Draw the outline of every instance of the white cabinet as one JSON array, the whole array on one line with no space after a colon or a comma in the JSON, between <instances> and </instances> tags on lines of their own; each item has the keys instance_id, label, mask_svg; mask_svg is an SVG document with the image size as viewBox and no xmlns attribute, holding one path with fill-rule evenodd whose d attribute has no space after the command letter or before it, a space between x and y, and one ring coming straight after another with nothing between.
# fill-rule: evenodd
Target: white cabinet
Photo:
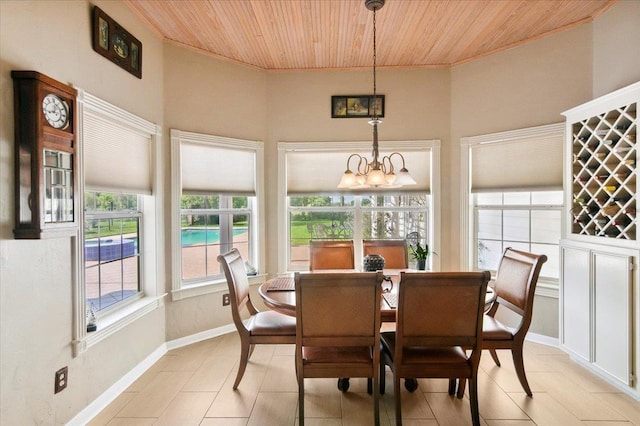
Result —
<instances>
[{"instance_id":1,"label":"white cabinet","mask_svg":"<svg viewBox=\"0 0 640 426\"><path fill-rule=\"evenodd\" d=\"M603 246L595 248L586 244L563 240L561 244L562 285L561 290L561 346L582 362L590 366L604 376L624 387L634 387L633 344L633 301L635 276L638 254L635 250Z\"/></svg>"},{"instance_id":2,"label":"white cabinet","mask_svg":"<svg viewBox=\"0 0 640 426\"><path fill-rule=\"evenodd\" d=\"M592 251L593 282L593 364L625 385L633 385L631 376L632 322L631 308L632 296L632 275L635 258L629 254L621 253L609 253L598 250Z\"/></svg>"},{"instance_id":3,"label":"white cabinet","mask_svg":"<svg viewBox=\"0 0 640 426\"><path fill-rule=\"evenodd\" d=\"M590 249L561 245L561 275L562 284L560 298L562 302L561 311L561 343L565 348L589 363L590 357L590 298L591 294L590 273Z\"/></svg>"},{"instance_id":4,"label":"white cabinet","mask_svg":"<svg viewBox=\"0 0 640 426\"><path fill-rule=\"evenodd\" d=\"M639 123L640 86L640 82L566 111L565 164L565 193L566 219L563 238L561 242L560 333L561 347L575 359L622 390L640 400L640 389L636 379L640 366L640 306L638 261L640 257L640 243L636 229L640 223L636 210L640 203L637 185L640 150L636 149Z\"/></svg>"}]
</instances>

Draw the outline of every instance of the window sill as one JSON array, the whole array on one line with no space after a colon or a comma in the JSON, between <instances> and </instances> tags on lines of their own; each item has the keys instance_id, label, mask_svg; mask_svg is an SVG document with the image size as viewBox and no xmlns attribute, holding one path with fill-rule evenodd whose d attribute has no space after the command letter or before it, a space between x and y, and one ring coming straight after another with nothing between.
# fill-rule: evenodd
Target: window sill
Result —
<instances>
[{"instance_id":1,"label":"window sill","mask_svg":"<svg viewBox=\"0 0 640 426\"><path fill-rule=\"evenodd\" d=\"M228 291L226 279L220 279L218 280L181 287L182 288L171 291L172 301L175 301L207 294ZM264 283L266 279L266 273L253 276L248 276L249 284L252 285L256 285Z\"/></svg>"},{"instance_id":2,"label":"window sill","mask_svg":"<svg viewBox=\"0 0 640 426\"><path fill-rule=\"evenodd\" d=\"M166 294L156 297L146 297L117 310L110 314L98 320L97 325L97 330L86 334L80 339L73 342L74 357L86 351L92 346L112 335L127 326L133 323L138 319L150 312L164 306L164 298Z\"/></svg>"}]
</instances>

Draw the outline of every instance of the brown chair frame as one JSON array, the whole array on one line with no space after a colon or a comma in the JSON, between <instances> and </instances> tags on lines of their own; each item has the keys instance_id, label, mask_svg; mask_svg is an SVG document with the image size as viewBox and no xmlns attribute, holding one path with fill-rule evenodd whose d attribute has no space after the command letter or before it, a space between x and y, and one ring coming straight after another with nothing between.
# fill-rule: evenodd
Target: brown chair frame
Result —
<instances>
[{"instance_id":1,"label":"brown chair frame","mask_svg":"<svg viewBox=\"0 0 640 426\"><path fill-rule=\"evenodd\" d=\"M367 239L363 241L363 256L366 256L370 254L378 254L385 258L385 269L408 269L408 257L407 242L403 239Z\"/></svg>"},{"instance_id":2,"label":"brown chair frame","mask_svg":"<svg viewBox=\"0 0 640 426\"><path fill-rule=\"evenodd\" d=\"M310 250L310 262L309 267L310 271L323 270L355 269L354 256L354 244L353 240L310 240L309 244Z\"/></svg>"},{"instance_id":3,"label":"brown chair frame","mask_svg":"<svg viewBox=\"0 0 640 426\"><path fill-rule=\"evenodd\" d=\"M384 366L389 365L393 373L396 419L397 426L402 424L400 378L446 378L450 379L449 394L454 395L454 379L459 378L469 379L469 395L472 421L474 426L480 425L477 391L477 374L481 351L482 327L486 289L491 276L490 271L478 272L401 273L396 328L396 332L386 332L381 335L382 346L380 370L380 385L384 386ZM471 353L467 354L464 349L469 349Z\"/></svg>"},{"instance_id":4,"label":"brown chair frame","mask_svg":"<svg viewBox=\"0 0 640 426\"><path fill-rule=\"evenodd\" d=\"M547 256L506 248L498 269L495 282L496 300L487 313L484 320L482 348L488 350L497 366L501 365L496 352L497 349L511 349L515 370L519 380L527 395L531 397L532 393L526 377L523 359L523 351L524 341L532 320L534 296L537 283L542 266L547 260ZM495 316L500 306L507 308L520 316L520 324L513 330L509 329L497 320Z\"/></svg>"},{"instance_id":5,"label":"brown chair frame","mask_svg":"<svg viewBox=\"0 0 640 426\"><path fill-rule=\"evenodd\" d=\"M331 273L295 274L297 327L296 340L296 369L299 391L299 424L304 426L304 378L335 377L362 377L371 378L373 382L374 422L379 426L379 382L380 334L381 319L380 314L382 271L359 273Z\"/></svg>"},{"instance_id":6,"label":"brown chair frame","mask_svg":"<svg viewBox=\"0 0 640 426\"><path fill-rule=\"evenodd\" d=\"M244 262L239 251L235 248L228 252L220 255L217 258L223 269L227 282L230 295L232 316L241 341L241 354L239 366L233 389L237 389L246 369L247 364L256 344L295 344L295 335L296 331L295 318L281 314L271 310L262 312L258 311L251 301L248 280ZM248 321L243 322L241 313L246 306L250 316Z\"/></svg>"}]
</instances>

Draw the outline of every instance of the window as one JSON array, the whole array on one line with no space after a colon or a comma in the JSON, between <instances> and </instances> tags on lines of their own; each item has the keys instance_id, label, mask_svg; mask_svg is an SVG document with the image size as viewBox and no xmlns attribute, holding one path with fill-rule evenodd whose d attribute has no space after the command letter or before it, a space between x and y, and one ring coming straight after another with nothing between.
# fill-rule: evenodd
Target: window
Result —
<instances>
[{"instance_id":1,"label":"window","mask_svg":"<svg viewBox=\"0 0 640 426\"><path fill-rule=\"evenodd\" d=\"M548 259L541 271L541 277L557 281L559 277L559 242L561 235L563 191L554 191L540 192L484 193L474 194L474 225L475 231L474 246L476 253L474 267L479 269L496 271L503 252L507 247L530 252L547 255Z\"/></svg>"},{"instance_id":2,"label":"window","mask_svg":"<svg viewBox=\"0 0 640 426\"><path fill-rule=\"evenodd\" d=\"M139 247L142 213L138 208L138 196L103 192L85 191L84 249L86 301L97 313L110 308L127 299L140 296L142 291L141 282L141 257Z\"/></svg>"},{"instance_id":3,"label":"window","mask_svg":"<svg viewBox=\"0 0 640 426\"><path fill-rule=\"evenodd\" d=\"M423 243L430 240L429 218L430 214L430 196L426 194L388 195L370 194L355 196L351 195L343 196L289 196L289 270L307 270L309 266L309 240L316 239L338 240L343 239L353 239L356 247L356 259L362 258L361 246L364 239L392 239L405 238L410 232L418 232Z\"/></svg>"},{"instance_id":4,"label":"window","mask_svg":"<svg viewBox=\"0 0 640 426\"><path fill-rule=\"evenodd\" d=\"M463 262L471 269L484 269L496 271L503 252L508 247L546 255L548 259L541 271L541 278L538 285L539 293L547 291L546 295L556 297L559 277L559 242L562 236L563 212L563 149L564 125L560 123L462 139L462 164L465 204L470 209L463 212Z\"/></svg>"},{"instance_id":5,"label":"window","mask_svg":"<svg viewBox=\"0 0 640 426\"><path fill-rule=\"evenodd\" d=\"M433 206L439 204L439 141L406 142L380 143L381 157L395 151L402 152L406 160L406 166L417 182L416 186L400 188L396 192L384 191L354 192L337 190L337 185L344 171L347 158L351 152L358 152L367 157L371 142L341 143L279 143L281 178L283 213L280 217L282 231L278 235L287 235L279 245L280 271L295 270L307 270L309 266L309 239L337 240L342 239L354 239L356 264L362 259L362 239L388 239L405 238L409 233L418 232L423 244L428 243L433 249L439 245L439 216ZM439 258L431 256L432 269L439 269Z\"/></svg>"},{"instance_id":6,"label":"window","mask_svg":"<svg viewBox=\"0 0 640 426\"><path fill-rule=\"evenodd\" d=\"M253 232L252 225L252 207L255 203L255 197L238 197L219 195L200 196L196 195L181 195L181 243L182 263L181 271L183 283L199 282L205 279L223 278L223 273L217 260L217 256L234 248L238 248L244 260L252 260L252 248L250 244Z\"/></svg>"},{"instance_id":7,"label":"window","mask_svg":"<svg viewBox=\"0 0 640 426\"><path fill-rule=\"evenodd\" d=\"M78 151L80 176L79 181L80 202L83 207L80 218L83 223L75 250L78 261L76 281L77 285L74 294L77 320L74 335L74 350L76 355L136 320L151 310L156 309L163 304L160 289L165 284L159 281L158 269L161 264L162 253L156 247L156 213L161 203L153 190L160 180L153 166L157 152L154 147L160 140L160 130L156 125L119 108L79 89L78 95L80 138ZM91 322L90 307L94 310L98 326L95 331L87 325Z\"/></svg>"},{"instance_id":8,"label":"window","mask_svg":"<svg viewBox=\"0 0 640 426\"><path fill-rule=\"evenodd\" d=\"M263 240L264 220L259 213L262 200L263 183L256 178L262 170L263 154L263 143L187 132L173 129L171 133L173 174L172 194L174 214L173 239L174 275L172 296L176 299L216 291L227 286L216 256L235 247L240 251L251 272L256 274L264 268L259 242Z\"/></svg>"}]
</instances>

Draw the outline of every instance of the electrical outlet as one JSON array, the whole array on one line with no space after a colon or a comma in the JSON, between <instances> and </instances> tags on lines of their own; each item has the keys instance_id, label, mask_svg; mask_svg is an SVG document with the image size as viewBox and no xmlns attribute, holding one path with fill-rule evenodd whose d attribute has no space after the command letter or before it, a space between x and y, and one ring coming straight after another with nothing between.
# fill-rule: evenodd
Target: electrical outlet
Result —
<instances>
[{"instance_id":1,"label":"electrical outlet","mask_svg":"<svg viewBox=\"0 0 640 426\"><path fill-rule=\"evenodd\" d=\"M55 372L54 393L59 393L67 387L68 379L68 368L66 366Z\"/></svg>"},{"instance_id":2,"label":"electrical outlet","mask_svg":"<svg viewBox=\"0 0 640 426\"><path fill-rule=\"evenodd\" d=\"M227 306L230 305L230 297L229 293L226 293L222 295L222 304L223 306Z\"/></svg>"}]
</instances>

